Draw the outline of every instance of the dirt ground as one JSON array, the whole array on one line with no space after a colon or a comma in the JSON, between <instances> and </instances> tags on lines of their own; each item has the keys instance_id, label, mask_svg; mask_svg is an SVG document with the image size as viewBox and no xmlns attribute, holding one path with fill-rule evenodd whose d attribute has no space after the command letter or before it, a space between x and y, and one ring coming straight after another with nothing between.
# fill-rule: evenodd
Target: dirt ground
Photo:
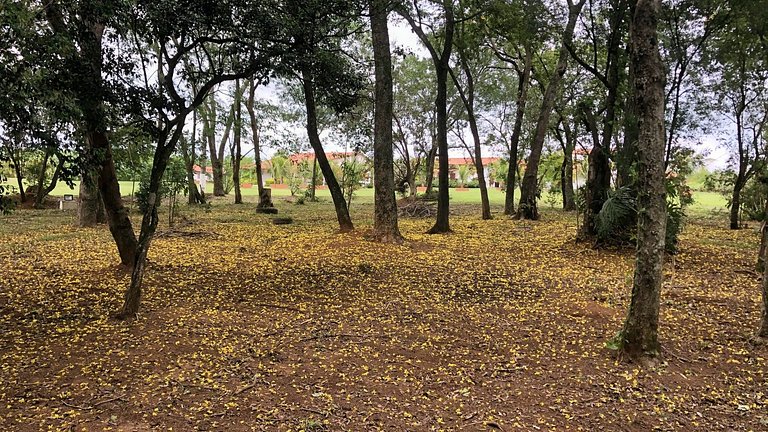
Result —
<instances>
[{"instance_id":1,"label":"dirt ground","mask_svg":"<svg viewBox=\"0 0 768 432\"><path fill-rule=\"evenodd\" d=\"M768 349L748 343L759 321L759 276L752 271L758 239L753 229L731 232L711 222L692 222L686 228L679 255L668 262L662 300L661 338L664 356L655 364L642 365L618 358L604 345L620 328L628 304L633 268L632 250L601 251L575 242L576 216L551 212L539 222L512 221L499 215L490 222L460 210L452 219L453 235L424 236L432 220L404 220L401 227L408 241L402 246L383 246L369 241L371 205L359 205L354 216L359 229L351 234L337 235L329 204L279 204L295 223L278 227L251 208L217 205L210 212L182 210L190 223L170 231L166 226L152 245L141 314L130 324L109 319L119 308L129 276L115 266L117 255L106 228L73 228L71 212L21 210L0 220L0 430L229 431L401 431L568 430L645 431L655 430L768 431Z\"/></svg>"}]
</instances>

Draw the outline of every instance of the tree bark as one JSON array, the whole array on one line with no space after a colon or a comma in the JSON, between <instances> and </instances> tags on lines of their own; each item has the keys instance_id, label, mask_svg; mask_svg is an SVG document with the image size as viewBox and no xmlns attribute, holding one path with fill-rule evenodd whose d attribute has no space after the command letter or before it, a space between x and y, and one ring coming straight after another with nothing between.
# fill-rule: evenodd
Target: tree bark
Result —
<instances>
[{"instance_id":1,"label":"tree bark","mask_svg":"<svg viewBox=\"0 0 768 432\"><path fill-rule=\"evenodd\" d=\"M231 107L225 123L225 129L220 141L217 146L216 137L217 111L215 97L211 92L209 106L207 109L206 122L207 135L211 166L213 172L214 196L225 196L224 183L224 156L226 143L228 140L234 121L234 105Z\"/></svg>"},{"instance_id":2,"label":"tree bark","mask_svg":"<svg viewBox=\"0 0 768 432\"><path fill-rule=\"evenodd\" d=\"M309 71L302 71L302 77L301 81L304 92L307 115L307 127L308 137L325 180L333 200L340 229L341 232L348 232L354 229L352 221L350 217L347 204L345 200L344 194L335 176L322 146L318 130L316 106L314 87Z\"/></svg>"},{"instance_id":3,"label":"tree bark","mask_svg":"<svg viewBox=\"0 0 768 432\"><path fill-rule=\"evenodd\" d=\"M374 236L378 242L399 244L404 241L398 226L398 211L395 194L394 164L393 157L393 92L392 69L389 37L387 24L389 0L369 0L371 20L372 42L374 56L375 82L374 139L374 176L375 198L374 221Z\"/></svg>"},{"instance_id":4,"label":"tree bark","mask_svg":"<svg viewBox=\"0 0 768 432\"><path fill-rule=\"evenodd\" d=\"M449 205L449 175L447 127L447 85L455 26L454 13L452 0L442 0L442 7L445 15L443 31L443 45L439 54L429 37L425 34L420 24L406 12L401 12L401 16L408 21L410 26L428 50L435 66L437 93L435 102L436 116L438 163L438 204L436 221L434 225L427 233L432 234L438 234L451 232L449 221L450 210Z\"/></svg>"},{"instance_id":5,"label":"tree bark","mask_svg":"<svg viewBox=\"0 0 768 432\"><path fill-rule=\"evenodd\" d=\"M662 286L666 219L666 192L664 182L665 121L664 112L664 89L665 73L660 54L657 27L662 0L635 0L630 35L631 57L636 73L634 82L639 135L638 140L638 223L636 265L630 307L624 327L620 335L622 351L632 356L655 356L659 354L658 330L660 291Z\"/></svg>"},{"instance_id":6,"label":"tree bark","mask_svg":"<svg viewBox=\"0 0 768 432\"><path fill-rule=\"evenodd\" d=\"M549 125L549 121L557 95L560 90L562 78L567 70L569 52L567 47L572 43L574 31L577 21L586 0L581 0L574 4L572 0L568 0L569 15L567 24L563 34L563 40L559 52L558 62L554 73L551 77L545 91L535 133L521 186L521 196L517 216L524 219L537 220L539 217L537 204L538 192L538 170L544 143Z\"/></svg>"},{"instance_id":7,"label":"tree bark","mask_svg":"<svg viewBox=\"0 0 768 432\"><path fill-rule=\"evenodd\" d=\"M41 209L44 197L43 190L43 186L45 181L45 177L48 166L48 161L51 155L51 151L48 149L46 149L42 163L38 175L36 188L35 192L35 196L34 209Z\"/></svg>"},{"instance_id":8,"label":"tree bark","mask_svg":"<svg viewBox=\"0 0 768 432\"><path fill-rule=\"evenodd\" d=\"M82 175L79 187L78 208L78 227L94 227L101 223L106 223L106 218L105 211L98 187L98 180L94 177L98 174L94 171L85 170Z\"/></svg>"},{"instance_id":9,"label":"tree bark","mask_svg":"<svg viewBox=\"0 0 768 432\"><path fill-rule=\"evenodd\" d=\"M763 276L761 285L762 291L762 308L760 329L758 330L757 337L763 340L768 339L768 267L765 263L766 257L766 253L765 246L768 242L768 231L763 226L761 246L761 256L763 260ZM768 210L768 205L766 207Z\"/></svg>"},{"instance_id":10,"label":"tree bark","mask_svg":"<svg viewBox=\"0 0 768 432\"><path fill-rule=\"evenodd\" d=\"M257 84L255 80L251 79L249 83L249 95L246 103L246 107L249 114L252 137L252 141L254 149L254 158L257 182L259 201L257 208L273 208L271 196L266 193L264 185L260 147L260 134L258 126L258 120L255 111L255 95Z\"/></svg>"},{"instance_id":11,"label":"tree bark","mask_svg":"<svg viewBox=\"0 0 768 432\"><path fill-rule=\"evenodd\" d=\"M162 178L170 158L182 134L186 113L182 113L176 124L181 125L175 128L170 136L166 133L160 134L151 169L148 198L148 208L143 217L139 239L137 243L136 252L132 264L131 282L124 296L124 303L116 318L121 319L128 319L136 316L139 310L142 291L143 278L145 273L148 252L159 222L158 209L160 202L159 190L162 182Z\"/></svg>"},{"instance_id":12,"label":"tree bark","mask_svg":"<svg viewBox=\"0 0 768 432\"><path fill-rule=\"evenodd\" d=\"M505 189L506 190L504 214L510 216L514 214L515 193L518 165L519 145L528 97L528 91L530 87L530 82L532 70L532 49L527 44L525 47L525 63L522 73L519 73L519 80L517 94L515 120L509 150L509 161Z\"/></svg>"},{"instance_id":13,"label":"tree bark","mask_svg":"<svg viewBox=\"0 0 768 432\"><path fill-rule=\"evenodd\" d=\"M483 220L488 220L492 218L484 167L482 161L482 151L478 125L474 107L475 92L474 77L463 52L460 48L459 56L461 68L467 80L466 88L462 88L461 84L451 69L450 72L453 81L467 112L468 121L473 139L474 149L474 153L472 157L478 179L478 184L481 195L481 214Z\"/></svg>"},{"instance_id":14,"label":"tree bark","mask_svg":"<svg viewBox=\"0 0 768 432\"><path fill-rule=\"evenodd\" d=\"M557 130L557 136L563 150L564 159L561 165L561 173L560 177L561 183L561 191L563 199L563 211L573 211L577 209L575 198L575 193L573 183L573 153L576 147L576 133L568 123L567 119L561 116L560 121L563 127L562 134Z\"/></svg>"},{"instance_id":15,"label":"tree bark","mask_svg":"<svg viewBox=\"0 0 768 432\"><path fill-rule=\"evenodd\" d=\"M736 181L733 188L731 200L731 205L729 213L729 218L730 224L729 226L731 230L736 230L740 229L740 220L741 194L743 187L744 180L739 176Z\"/></svg>"},{"instance_id":16,"label":"tree bark","mask_svg":"<svg viewBox=\"0 0 768 432\"><path fill-rule=\"evenodd\" d=\"M123 205L110 146L105 132L100 130L89 130L86 137L90 147L102 153L101 169L98 175L99 192L105 209L110 231L117 246L122 265L131 266L135 260L137 241L129 216L128 211Z\"/></svg>"},{"instance_id":17,"label":"tree bark","mask_svg":"<svg viewBox=\"0 0 768 432\"><path fill-rule=\"evenodd\" d=\"M585 200L586 204L584 219L580 235L584 238L594 237L597 232L596 219L602 208L604 203L607 199L610 187L610 161L608 150L600 139L596 121L589 107L582 105L581 110L581 114L585 127L592 137L593 147L588 156L588 172L586 186L586 196Z\"/></svg>"},{"instance_id":18,"label":"tree bark","mask_svg":"<svg viewBox=\"0 0 768 432\"><path fill-rule=\"evenodd\" d=\"M245 90L240 87L240 81L236 79L236 92L234 104L235 103L234 122L233 150L231 155L232 163L232 174L235 196L234 204L242 204L242 197L240 185L240 168L242 156L241 143L242 122L241 101L242 92Z\"/></svg>"},{"instance_id":19,"label":"tree bark","mask_svg":"<svg viewBox=\"0 0 768 432\"><path fill-rule=\"evenodd\" d=\"M427 159L425 167L426 170L425 175L425 193L428 197L432 194L434 177L434 173L435 159L437 155L437 147L433 145L427 154Z\"/></svg>"}]
</instances>

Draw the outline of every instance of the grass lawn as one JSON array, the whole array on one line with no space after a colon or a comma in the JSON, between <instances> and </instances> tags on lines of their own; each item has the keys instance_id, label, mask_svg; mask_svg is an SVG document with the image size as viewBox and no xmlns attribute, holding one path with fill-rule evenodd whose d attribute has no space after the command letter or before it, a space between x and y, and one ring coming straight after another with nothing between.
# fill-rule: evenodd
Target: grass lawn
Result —
<instances>
[{"instance_id":1,"label":"grass lawn","mask_svg":"<svg viewBox=\"0 0 768 432\"><path fill-rule=\"evenodd\" d=\"M703 192L695 191L694 196L695 203L689 208L689 213L694 216L703 217L722 214L727 211L727 201L721 194L714 192ZM480 189L474 188L467 191L459 191L451 189L450 194L452 202L459 204L480 204ZM354 202L373 203L373 188L362 188L355 192ZM562 201L558 194L551 197L546 193L539 203L542 208L560 208ZM506 194L500 189L492 188L489 192L489 199L492 205L503 206ZM54 197L72 193L77 194L77 181L74 190L63 183L59 183L52 193ZM129 195L138 188L138 184L128 181L120 181L121 192L125 195ZM274 197L283 197L290 196L290 189L271 188ZM245 197L258 197L257 188L253 187L248 189L240 189ZM319 198L331 198L327 190L317 189L316 194ZM207 193L212 195L213 187L212 182L207 184ZM10 185L15 185L15 179L9 179ZM519 190L516 190L516 199L519 198Z\"/></svg>"}]
</instances>

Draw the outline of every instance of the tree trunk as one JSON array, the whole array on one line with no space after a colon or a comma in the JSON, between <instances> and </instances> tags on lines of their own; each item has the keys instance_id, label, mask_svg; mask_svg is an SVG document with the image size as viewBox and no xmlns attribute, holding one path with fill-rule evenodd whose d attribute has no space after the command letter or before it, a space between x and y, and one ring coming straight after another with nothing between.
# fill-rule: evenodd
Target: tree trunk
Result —
<instances>
[{"instance_id":1,"label":"tree trunk","mask_svg":"<svg viewBox=\"0 0 768 432\"><path fill-rule=\"evenodd\" d=\"M257 182L259 201L257 208L272 208L273 204L270 195L266 193L264 185L260 147L260 133L258 127L258 120L255 111L255 95L257 84L255 80L251 79L249 83L249 96L246 103L246 107L249 114L252 136L252 141L254 149L254 158Z\"/></svg>"},{"instance_id":2,"label":"tree trunk","mask_svg":"<svg viewBox=\"0 0 768 432\"><path fill-rule=\"evenodd\" d=\"M175 149L178 142L182 136L184 121L187 114L182 112L174 123L178 124L171 134L161 133L158 139L151 170L148 194L148 208L142 219L141 229L132 266L131 282L124 296L124 303L116 318L121 319L129 319L136 316L139 310L142 291L142 285L145 272L148 252L159 222L158 209L161 202L159 192L168 162Z\"/></svg>"},{"instance_id":3,"label":"tree trunk","mask_svg":"<svg viewBox=\"0 0 768 432\"><path fill-rule=\"evenodd\" d=\"M106 222L106 216L102 200L99 191L95 172L86 170L82 175L79 187L78 208L78 226L83 227L94 227L99 224Z\"/></svg>"},{"instance_id":4,"label":"tree trunk","mask_svg":"<svg viewBox=\"0 0 768 432\"><path fill-rule=\"evenodd\" d=\"M304 92L307 115L307 127L308 137L325 180L333 200L340 229L341 232L348 232L354 229L352 221L350 217L347 204L345 200L344 194L334 174L331 166L324 151L319 135L317 121L316 104L314 90L314 84L311 79L310 73L306 70L302 72L302 85Z\"/></svg>"},{"instance_id":5,"label":"tree trunk","mask_svg":"<svg viewBox=\"0 0 768 432\"><path fill-rule=\"evenodd\" d=\"M236 80L236 93L234 103L235 104L234 123L233 149L231 157L232 161L232 174L235 196L234 204L242 204L242 197L240 185L240 168L242 156L241 143L242 122L241 101L241 96L244 89L241 89L239 80Z\"/></svg>"},{"instance_id":6,"label":"tree trunk","mask_svg":"<svg viewBox=\"0 0 768 432\"><path fill-rule=\"evenodd\" d=\"M505 188L506 192L504 214L510 216L514 214L515 193L518 165L519 144L524 120L532 69L532 51L530 47L525 45L525 60L524 69L519 77L517 96L515 121L509 149L509 162Z\"/></svg>"},{"instance_id":7,"label":"tree trunk","mask_svg":"<svg viewBox=\"0 0 768 432\"><path fill-rule=\"evenodd\" d=\"M740 172L734 185L732 193L730 212L730 230L736 230L740 229L740 220L741 194L743 188L746 182L745 175Z\"/></svg>"},{"instance_id":8,"label":"tree trunk","mask_svg":"<svg viewBox=\"0 0 768 432\"><path fill-rule=\"evenodd\" d=\"M450 213L449 204L449 175L447 127L447 85L455 26L453 3L452 0L442 0L442 7L445 16L442 32L443 45L439 54L431 40L424 32L420 20L417 24L415 19L406 12L399 12L406 20L430 53L435 68L437 92L435 103L436 113L436 134L438 157L438 182L439 180L437 215L435 224L428 232L429 234L450 233L449 218ZM432 182L428 177L428 192Z\"/></svg>"},{"instance_id":9,"label":"tree trunk","mask_svg":"<svg viewBox=\"0 0 768 432\"><path fill-rule=\"evenodd\" d=\"M575 193L573 183L573 172L574 168L573 163L573 155L576 145L576 139L569 126L565 125L565 146L563 147L564 157L561 167L561 189L563 200L563 211L573 211L577 209L575 198Z\"/></svg>"},{"instance_id":10,"label":"tree trunk","mask_svg":"<svg viewBox=\"0 0 768 432\"><path fill-rule=\"evenodd\" d=\"M768 233L765 232L768 230L768 219L764 219L763 223L761 225L761 240L756 267L757 271L762 274L764 271L766 266L765 265L766 251L768 248ZM764 215L768 215L768 198L764 207Z\"/></svg>"},{"instance_id":11,"label":"tree trunk","mask_svg":"<svg viewBox=\"0 0 768 432\"><path fill-rule=\"evenodd\" d=\"M425 177L425 193L428 197L432 194L434 177L434 172L435 160L437 153L437 147L433 145L429 151L427 155L427 159Z\"/></svg>"},{"instance_id":12,"label":"tree trunk","mask_svg":"<svg viewBox=\"0 0 768 432\"><path fill-rule=\"evenodd\" d=\"M586 104L582 104L580 108L583 121L586 128L592 138L593 146L588 156L588 171L586 185L584 220L581 230L580 237L589 238L596 236L597 231L596 219L608 195L610 187L610 158L607 150L602 144L594 115Z\"/></svg>"},{"instance_id":13,"label":"tree trunk","mask_svg":"<svg viewBox=\"0 0 768 432\"><path fill-rule=\"evenodd\" d=\"M38 174L37 184L36 186L34 208L37 209L41 209L44 197L43 186L45 181L45 177L48 166L48 161L51 155L51 151L46 149L43 161L40 168L40 172Z\"/></svg>"},{"instance_id":14,"label":"tree trunk","mask_svg":"<svg viewBox=\"0 0 768 432\"><path fill-rule=\"evenodd\" d=\"M8 156L10 160L14 167L20 196L21 203L26 202L26 195L23 184L23 177L21 163L21 152L22 138L17 136L14 141L13 147L8 147Z\"/></svg>"},{"instance_id":15,"label":"tree trunk","mask_svg":"<svg viewBox=\"0 0 768 432\"><path fill-rule=\"evenodd\" d=\"M757 337L763 340L768 339L768 266L764 265L766 257L765 244L768 243L768 231L764 226L762 234L761 250L761 256L763 260L763 264L762 293L762 315L760 328L757 334ZM766 207L768 210L768 205Z\"/></svg>"},{"instance_id":16,"label":"tree trunk","mask_svg":"<svg viewBox=\"0 0 768 432\"><path fill-rule=\"evenodd\" d=\"M537 205L538 189L538 170L544 143L549 125L549 121L557 95L560 90L562 78L567 70L569 52L567 47L572 43L574 31L577 21L586 0L581 0L575 5L572 0L568 0L569 6L569 13L568 22L564 31L562 44L559 51L558 61L555 72L551 77L544 94L535 132L521 187L521 196L517 216L524 219L537 220L539 217Z\"/></svg>"},{"instance_id":17,"label":"tree trunk","mask_svg":"<svg viewBox=\"0 0 768 432\"><path fill-rule=\"evenodd\" d=\"M194 177L194 166L196 162L197 122L197 110L193 110L193 114L191 138L191 143L187 143L185 139L180 139L182 154L184 159L187 175L188 203L189 205L204 204L204 199L197 187Z\"/></svg>"},{"instance_id":18,"label":"tree trunk","mask_svg":"<svg viewBox=\"0 0 768 432\"><path fill-rule=\"evenodd\" d=\"M630 35L631 57L636 73L634 82L639 135L638 142L638 221L636 264L630 307L624 327L620 335L622 350L632 356L645 355L654 356L659 354L658 329L660 294L662 285L666 219L666 192L664 182L665 121L664 112L664 89L665 73L659 50L657 27L662 0L635 0Z\"/></svg>"},{"instance_id":19,"label":"tree trunk","mask_svg":"<svg viewBox=\"0 0 768 432\"><path fill-rule=\"evenodd\" d=\"M473 139L474 149L473 161L478 179L478 184L481 194L481 214L483 220L488 220L492 218L484 167L482 161L482 151L476 115L474 109L474 100L475 94L474 77L465 57L463 52L459 49L459 57L462 70L467 79L466 89L463 89L460 82L451 70L450 73L456 88L465 107L470 128ZM466 186L462 183L462 187Z\"/></svg>"},{"instance_id":20,"label":"tree trunk","mask_svg":"<svg viewBox=\"0 0 768 432\"><path fill-rule=\"evenodd\" d=\"M131 266L135 260L137 244L137 240L130 221L128 210L123 205L111 150L106 133L98 130L91 130L87 132L86 138L91 148L102 153L101 169L98 175L99 190L104 206L111 233L116 243L120 257L122 266Z\"/></svg>"},{"instance_id":21,"label":"tree trunk","mask_svg":"<svg viewBox=\"0 0 768 432\"><path fill-rule=\"evenodd\" d=\"M225 196L224 183L224 152L234 121L234 104L230 110L225 125L225 130L217 147L216 138L216 134L217 114L216 103L213 92L211 93L206 122L207 130L207 135L211 166L212 167L214 188L214 196Z\"/></svg>"},{"instance_id":22,"label":"tree trunk","mask_svg":"<svg viewBox=\"0 0 768 432\"><path fill-rule=\"evenodd\" d=\"M390 47L387 23L389 0L370 0L371 25L375 72L374 150L374 176L375 198L374 221L374 236L378 242L399 244L404 241L398 227L398 211L395 194L394 164L393 157L393 93L392 70Z\"/></svg>"}]
</instances>

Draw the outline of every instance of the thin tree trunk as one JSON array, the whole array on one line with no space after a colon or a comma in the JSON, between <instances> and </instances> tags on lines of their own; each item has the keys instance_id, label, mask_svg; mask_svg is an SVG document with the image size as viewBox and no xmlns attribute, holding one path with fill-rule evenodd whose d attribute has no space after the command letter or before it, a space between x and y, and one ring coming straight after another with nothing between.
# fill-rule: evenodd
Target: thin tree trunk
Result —
<instances>
[{"instance_id":1,"label":"thin tree trunk","mask_svg":"<svg viewBox=\"0 0 768 432\"><path fill-rule=\"evenodd\" d=\"M745 182L740 174L735 183L732 193L729 221L730 221L730 229L735 230L740 229L740 225L739 221L741 202L741 192L743 188L743 184Z\"/></svg>"},{"instance_id":2,"label":"thin tree trunk","mask_svg":"<svg viewBox=\"0 0 768 432\"><path fill-rule=\"evenodd\" d=\"M313 83L308 71L302 71L302 85L304 92L307 115L307 130L310 143L313 148L315 155L333 200L340 229L341 232L348 232L354 229L352 221L350 217L347 204L345 200L344 194L334 174L331 166L324 151L319 135L317 121L316 104Z\"/></svg>"},{"instance_id":3,"label":"thin tree trunk","mask_svg":"<svg viewBox=\"0 0 768 432\"><path fill-rule=\"evenodd\" d=\"M374 145L374 176L375 198L374 221L374 236L378 242L399 244L404 241L398 227L398 210L395 195L394 165L393 156L393 93L392 70L390 47L387 23L389 0L370 0L370 5L372 37L372 43L374 55L375 78Z\"/></svg>"},{"instance_id":4,"label":"thin tree trunk","mask_svg":"<svg viewBox=\"0 0 768 432\"><path fill-rule=\"evenodd\" d=\"M429 151L427 155L426 171L425 176L425 192L428 197L432 194L433 186L434 174L435 158L437 154L437 147L433 145Z\"/></svg>"},{"instance_id":5,"label":"thin tree trunk","mask_svg":"<svg viewBox=\"0 0 768 432\"><path fill-rule=\"evenodd\" d=\"M267 195L264 185L260 145L260 134L258 126L258 120L255 111L255 94L257 87L257 82L252 78L249 83L249 96L246 103L246 107L249 114L252 137L252 141L254 149L254 158L257 182L259 201L257 208L272 208L273 204L270 195Z\"/></svg>"},{"instance_id":6,"label":"thin tree trunk","mask_svg":"<svg viewBox=\"0 0 768 432\"><path fill-rule=\"evenodd\" d=\"M51 155L51 151L46 149L43 161L40 168L40 172L38 174L37 184L36 186L34 208L38 209L42 208L42 203L45 196L43 189L44 184L45 180L45 176L48 166L48 161Z\"/></svg>"},{"instance_id":7,"label":"thin tree trunk","mask_svg":"<svg viewBox=\"0 0 768 432\"><path fill-rule=\"evenodd\" d=\"M242 204L242 197L240 185L240 168L242 156L241 143L242 120L241 103L241 97L244 90L240 88L240 81L236 79L236 86L234 122L234 127L232 163L232 174L235 196L234 204Z\"/></svg>"},{"instance_id":8,"label":"thin tree trunk","mask_svg":"<svg viewBox=\"0 0 768 432\"><path fill-rule=\"evenodd\" d=\"M435 69L436 77L437 93L435 102L436 116L438 163L438 204L436 221L434 225L427 233L431 234L450 233L449 218L450 213L449 202L449 175L447 127L448 118L447 111L447 84L450 65L450 59L453 46L453 37L456 23L454 17L453 0L442 0L442 8L444 13L443 40L443 45L439 54L429 37L424 32L420 23L407 13L400 11L401 15L406 20L430 53Z\"/></svg>"},{"instance_id":9,"label":"thin tree trunk","mask_svg":"<svg viewBox=\"0 0 768 432\"><path fill-rule=\"evenodd\" d=\"M116 242L122 265L127 266L132 265L135 259L137 240L128 213L128 209L124 207L121 196L110 145L105 132L91 129L86 136L91 148L101 152L103 157L98 178L99 191L103 202L111 234Z\"/></svg>"},{"instance_id":10,"label":"thin tree trunk","mask_svg":"<svg viewBox=\"0 0 768 432\"><path fill-rule=\"evenodd\" d=\"M657 25L661 7L661 0L635 0L630 34L631 60L635 65L636 76L634 82L639 133L638 142L638 223L636 265L630 307L624 327L620 335L622 350L632 356L645 355L654 356L659 354L658 329L660 294L663 278L666 217L666 192L664 184L665 119L664 114L664 88L665 72L659 51Z\"/></svg>"},{"instance_id":11,"label":"thin tree trunk","mask_svg":"<svg viewBox=\"0 0 768 432\"><path fill-rule=\"evenodd\" d=\"M505 187L506 192L504 214L510 216L514 214L515 193L518 165L519 142L525 117L525 111L527 103L532 69L532 50L527 44L525 47L525 60L524 69L520 78L518 85L515 120L509 150L509 161Z\"/></svg>"},{"instance_id":12,"label":"thin tree trunk","mask_svg":"<svg viewBox=\"0 0 768 432\"><path fill-rule=\"evenodd\" d=\"M549 125L549 121L557 95L561 87L561 82L567 68L569 53L567 46L572 43L574 31L577 21L586 0L580 0L575 5L572 0L568 0L569 14L568 22L564 31L562 44L560 48L558 62L554 73L551 77L545 91L535 133L521 186L521 196L517 216L524 219L537 220L539 217L537 204L538 188L538 170L544 143Z\"/></svg>"},{"instance_id":13,"label":"thin tree trunk","mask_svg":"<svg viewBox=\"0 0 768 432\"><path fill-rule=\"evenodd\" d=\"M462 70L467 79L466 89L463 89L458 79L455 75L452 70L449 71L456 88L465 107L470 128L473 139L474 149L473 161L478 179L478 184L481 194L481 211L482 219L487 220L492 218L484 167L482 161L482 152L478 126L474 106L474 77L470 68L460 49L459 56Z\"/></svg>"},{"instance_id":14,"label":"thin tree trunk","mask_svg":"<svg viewBox=\"0 0 768 432\"><path fill-rule=\"evenodd\" d=\"M14 139L13 147L7 147L8 156L12 164L13 164L18 186L21 203L26 202L26 193L23 184L23 177L21 165L21 147L22 141L21 134L17 134L20 135Z\"/></svg>"}]
</instances>

